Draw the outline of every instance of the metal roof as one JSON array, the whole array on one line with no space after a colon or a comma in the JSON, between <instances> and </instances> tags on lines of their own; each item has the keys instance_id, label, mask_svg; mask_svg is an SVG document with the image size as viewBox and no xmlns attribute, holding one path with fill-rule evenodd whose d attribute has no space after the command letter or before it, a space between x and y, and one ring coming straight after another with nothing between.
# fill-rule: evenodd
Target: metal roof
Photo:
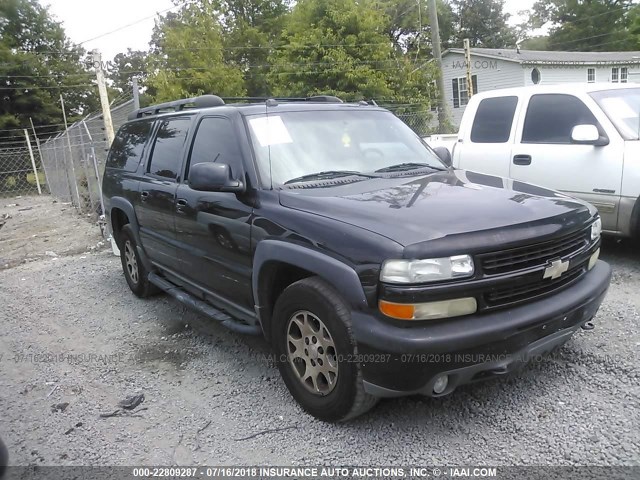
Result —
<instances>
[{"instance_id":1,"label":"metal roof","mask_svg":"<svg viewBox=\"0 0 640 480\"><path fill-rule=\"evenodd\" d=\"M562 64L569 65L573 64L577 65L598 64L636 64L640 63L640 51L610 52L579 52L557 51L545 51L527 50L505 49L471 48L472 55L477 56L499 59L525 64ZM458 48L451 48L443 52L443 56L449 53L464 54L464 49Z\"/></svg>"}]
</instances>

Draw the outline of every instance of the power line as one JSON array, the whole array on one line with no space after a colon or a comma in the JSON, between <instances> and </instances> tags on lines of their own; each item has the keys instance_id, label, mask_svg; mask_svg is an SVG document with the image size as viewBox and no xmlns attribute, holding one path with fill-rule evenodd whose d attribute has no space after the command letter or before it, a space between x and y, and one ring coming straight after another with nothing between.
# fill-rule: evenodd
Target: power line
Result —
<instances>
[{"instance_id":1,"label":"power line","mask_svg":"<svg viewBox=\"0 0 640 480\"><path fill-rule=\"evenodd\" d=\"M97 86L93 84L87 85L73 85L51 86L9 86L11 87L4 86L0 86L0 91L5 90L40 90L44 89L79 88L94 88Z\"/></svg>"},{"instance_id":2,"label":"power line","mask_svg":"<svg viewBox=\"0 0 640 480\"><path fill-rule=\"evenodd\" d=\"M386 42L366 43L345 43L323 44L314 44L302 45L286 43L275 45L274 44L258 46L231 46L209 47L196 47L170 48L162 49L163 52L180 51L223 51L246 50L266 50L289 49L306 49L332 47L344 47L355 48L369 46L392 46L393 42L390 40ZM57 55L68 55L68 52L48 51L42 52L18 51L22 53L48 54ZM152 52L143 52L146 53L154 53Z\"/></svg>"},{"instance_id":3,"label":"power line","mask_svg":"<svg viewBox=\"0 0 640 480\"><path fill-rule=\"evenodd\" d=\"M79 45L113 34L142 22L156 17L156 16L182 6L188 2L184 1L183 2L149 16L143 18L123 26L84 41L79 43Z\"/></svg>"}]
</instances>

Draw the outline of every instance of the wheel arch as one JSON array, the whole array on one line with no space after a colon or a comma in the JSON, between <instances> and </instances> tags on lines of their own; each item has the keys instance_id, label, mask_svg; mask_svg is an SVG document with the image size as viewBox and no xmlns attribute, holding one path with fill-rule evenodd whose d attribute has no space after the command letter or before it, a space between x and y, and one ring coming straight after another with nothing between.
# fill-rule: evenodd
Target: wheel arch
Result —
<instances>
[{"instance_id":1,"label":"wheel arch","mask_svg":"<svg viewBox=\"0 0 640 480\"><path fill-rule=\"evenodd\" d=\"M635 240L640 240L640 197L638 197L635 202L632 212L630 222L630 233L631 237Z\"/></svg>"},{"instance_id":2,"label":"wheel arch","mask_svg":"<svg viewBox=\"0 0 640 480\"><path fill-rule=\"evenodd\" d=\"M321 252L296 244L273 240L263 240L258 245L254 256L253 267L252 289L256 313L261 324L265 338L270 342L271 319L273 308L278 297L286 287L298 280L311 276L318 276L334 286L343 296L352 309L365 309L368 305L362 285L356 271L348 265L335 258Z\"/></svg>"}]
</instances>

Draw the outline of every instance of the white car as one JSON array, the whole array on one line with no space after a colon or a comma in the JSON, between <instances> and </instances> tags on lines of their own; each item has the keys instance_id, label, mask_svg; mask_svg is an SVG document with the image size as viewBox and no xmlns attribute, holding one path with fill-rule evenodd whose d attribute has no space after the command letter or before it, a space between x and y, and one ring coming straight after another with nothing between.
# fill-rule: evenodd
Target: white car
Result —
<instances>
[{"instance_id":1,"label":"white car","mask_svg":"<svg viewBox=\"0 0 640 480\"><path fill-rule=\"evenodd\" d=\"M454 167L510 178L514 184L526 182L552 188L589 202L599 209L605 232L624 237L640 237L640 85L629 84L617 85L602 83L537 86L498 90L477 94L470 99L463 116L458 135L452 149L452 162Z\"/></svg>"}]
</instances>

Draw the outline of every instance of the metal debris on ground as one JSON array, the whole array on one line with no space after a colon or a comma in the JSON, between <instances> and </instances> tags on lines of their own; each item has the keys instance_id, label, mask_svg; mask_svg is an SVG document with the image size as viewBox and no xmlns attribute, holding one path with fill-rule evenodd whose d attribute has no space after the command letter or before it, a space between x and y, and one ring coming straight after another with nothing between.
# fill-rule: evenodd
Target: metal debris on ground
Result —
<instances>
[{"instance_id":1,"label":"metal debris on ground","mask_svg":"<svg viewBox=\"0 0 640 480\"><path fill-rule=\"evenodd\" d=\"M64 403L60 403L51 405L51 411L55 413L56 412L64 412L67 408L69 406L69 402L62 402Z\"/></svg>"},{"instance_id":2,"label":"metal debris on ground","mask_svg":"<svg viewBox=\"0 0 640 480\"><path fill-rule=\"evenodd\" d=\"M134 395L126 398L118 403L118 406L127 410L132 410L144 402L145 398L144 394L137 394L139 395Z\"/></svg>"}]
</instances>

